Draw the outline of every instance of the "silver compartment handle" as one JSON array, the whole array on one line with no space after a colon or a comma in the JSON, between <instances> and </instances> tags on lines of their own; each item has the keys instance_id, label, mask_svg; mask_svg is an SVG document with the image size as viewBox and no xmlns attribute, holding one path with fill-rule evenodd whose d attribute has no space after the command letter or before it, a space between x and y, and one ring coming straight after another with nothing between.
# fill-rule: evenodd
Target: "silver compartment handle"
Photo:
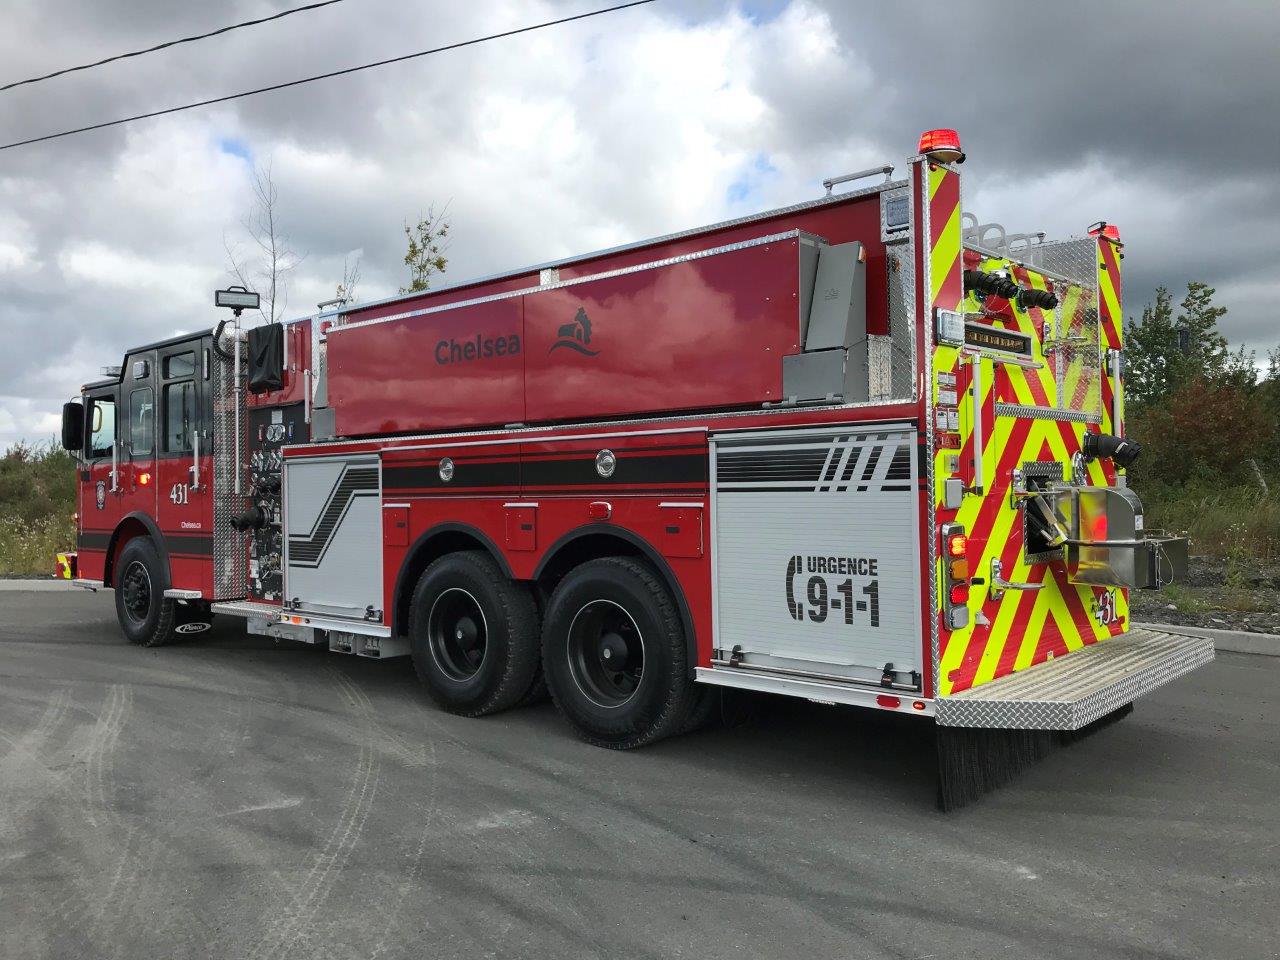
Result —
<instances>
[{"instance_id":1,"label":"silver compartment handle","mask_svg":"<svg viewBox=\"0 0 1280 960\"><path fill-rule=\"evenodd\" d=\"M1002 561L998 558L992 558L991 568L990 592L993 599L1000 599L1006 590L1025 591L1039 591L1045 587L1045 583L1023 583L1007 581L1002 576Z\"/></svg>"}]
</instances>

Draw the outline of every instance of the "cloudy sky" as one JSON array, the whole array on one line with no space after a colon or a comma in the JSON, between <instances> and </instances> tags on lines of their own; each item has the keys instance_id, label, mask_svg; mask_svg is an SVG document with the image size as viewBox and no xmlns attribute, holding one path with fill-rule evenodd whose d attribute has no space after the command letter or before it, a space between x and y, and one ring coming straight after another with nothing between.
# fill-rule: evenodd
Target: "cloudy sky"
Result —
<instances>
[{"instance_id":1,"label":"cloudy sky","mask_svg":"<svg viewBox=\"0 0 1280 960\"><path fill-rule=\"evenodd\" d=\"M454 229L447 279L454 280L653 235L816 196L822 177L907 158L921 129L954 125L965 140L966 209L1015 229L1067 236L1104 217L1121 225L1126 243L1126 313L1138 313L1156 285L1202 280L1217 286L1231 340L1262 351L1280 342L1274 302L1280 298L1280 65L1280 5L1253 0L1060 4L963 2L894 4L831 0L660 0L647 6L352 76L0 153L0 446L54 435L60 404L131 344L214 324L211 290L228 282L226 245L241 245L254 165L271 164L285 232L303 259L292 275L289 313L298 316L333 294L346 260L362 260L361 300L385 296L404 283L402 223L428 207L448 205ZM608 0L345 0L335 5L191 45L0 93L0 144L366 62L609 5ZM110 0L7 0L0 49L0 84L301 5L302 0Z\"/></svg>"}]
</instances>

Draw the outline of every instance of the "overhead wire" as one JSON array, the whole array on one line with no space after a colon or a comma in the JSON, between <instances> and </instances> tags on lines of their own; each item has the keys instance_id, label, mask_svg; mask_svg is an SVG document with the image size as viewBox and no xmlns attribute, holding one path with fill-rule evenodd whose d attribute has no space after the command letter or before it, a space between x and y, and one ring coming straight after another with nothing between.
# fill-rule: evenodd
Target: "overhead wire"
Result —
<instances>
[{"instance_id":1,"label":"overhead wire","mask_svg":"<svg viewBox=\"0 0 1280 960\"><path fill-rule=\"evenodd\" d=\"M344 0L320 0L313 3L283 11L272 15L233 24L205 33L168 41L143 49L115 55L94 62L61 69L43 75L8 83L0 86L0 93L22 86L41 82L71 73L93 69L117 61L141 56L173 47L206 39L240 29L261 24L299 13L310 11L338 3Z\"/></svg>"},{"instance_id":2,"label":"overhead wire","mask_svg":"<svg viewBox=\"0 0 1280 960\"><path fill-rule=\"evenodd\" d=\"M92 131L199 108L342 76L530 32L647 4L655 0L633 0L626 3L547 21L395 57L235 93L127 117L84 126L0 145L1 151L71 136Z\"/></svg>"}]
</instances>

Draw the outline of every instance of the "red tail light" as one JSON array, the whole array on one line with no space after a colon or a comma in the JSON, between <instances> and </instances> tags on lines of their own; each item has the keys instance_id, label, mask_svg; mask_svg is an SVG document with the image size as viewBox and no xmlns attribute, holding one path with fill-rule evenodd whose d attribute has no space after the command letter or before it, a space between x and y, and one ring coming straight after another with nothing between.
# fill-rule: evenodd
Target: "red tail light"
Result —
<instances>
[{"instance_id":1,"label":"red tail light","mask_svg":"<svg viewBox=\"0 0 1280 960\"><path fill-rule=\"evenodd\" d=\"M967 551L967 537L962 534L955 534L948 537L947 546L947 552L952 557L964 557Z\"/></svg>"},{"instance_id":2,"label":"red tail light","mask_svg":"<svg viewBox=\"0 0 1280 960\"><path fill-rule=\"evenodd\" d=\"M952 585L949 592L949 599L951 604L956 605L966 604L969 598L969 585L966 583Z\"/></svg>"}]
</instances>

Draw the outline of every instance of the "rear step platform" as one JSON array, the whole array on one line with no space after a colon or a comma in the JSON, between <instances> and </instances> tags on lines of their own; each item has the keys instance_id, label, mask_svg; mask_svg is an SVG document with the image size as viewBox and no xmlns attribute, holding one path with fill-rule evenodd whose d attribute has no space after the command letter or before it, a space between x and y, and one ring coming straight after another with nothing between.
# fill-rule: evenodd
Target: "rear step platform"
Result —
<instances>
[{"instance_id":1,"label":"rear step platform","mask_svg":"<svg viewBox=\"0 0 1280 960\"><path fill-rule=\"evenodd\" d=\"M962 692L936 700L936 722L942 726L1018 730L1078 730L1147 693L1213 660L1215 647L1209 639L1134 628L1130 633L1082 648L1061 657Z\"/></svg>"}]
</instances>

